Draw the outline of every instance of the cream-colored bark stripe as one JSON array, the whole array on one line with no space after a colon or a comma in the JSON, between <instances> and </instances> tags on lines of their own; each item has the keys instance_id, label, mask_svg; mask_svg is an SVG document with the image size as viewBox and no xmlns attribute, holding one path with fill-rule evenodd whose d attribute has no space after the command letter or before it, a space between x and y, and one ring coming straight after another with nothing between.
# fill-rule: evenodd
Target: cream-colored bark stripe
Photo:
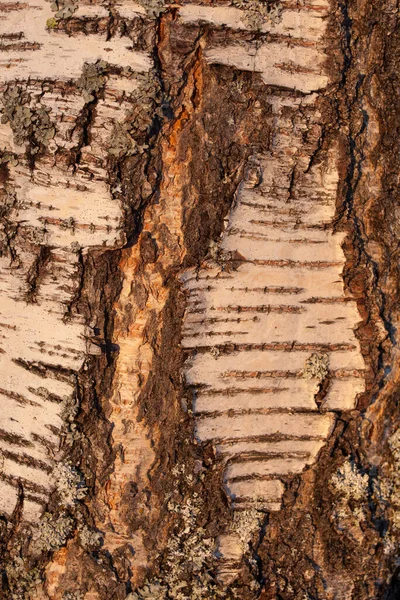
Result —
<instances>
[{"instance_id":1,"label":"cream-colored bark stripe","mask_svg":"<svg viewBox=\"0 0 400 600\"><path fill-rule=\"evenodd\" d=\"M320 40L324 17L319 10L315 10L318 6L312 7L310 2L307 3L309 7L296 7L291 3L282 2L283 6L288 5L283 11L280 19L273 21L266 19L261 27L261 31L293 38L295 40L306 40L309 42L315 42ZM233 29L248 29L245 20L245 14L243 10L230 6L211 7L204 5L189 4L179 8L179 16L185 23L205 21L214 25L227 26Z\"/></svg>"},{"instance_id":2,"label":"cream-colored bark stripe","mask_svg":"<svg viewBox=\"0 0 400 600\"><path fill-rule=\"evenodd\" d=\"M270 152L252 158L226 221L226 227L218 243L200 269L188 270L181 278L188 297L182 333L182 345L188 355L184 371L186 383L192 387L195 434L200 441L213 442L225 465L225 490L235 509L261 508L279 511L285 483L314 462L335 425L335 412L354 408L357 396L364 390L364 363L355 331L360 318L355 302L345 291L342 275L345 259L342 248L344 234L333 231L338 179L338 154L335 148L312 166L311 159L317 144L316 135L308 141L307 133L321 128L317 91L329 84L324 68L325 56L320 43L325 32L328 3L312 1L301 7L285 2L280 24L264 23L264 30L275 34L257 46L251 43L210 49L206 54L209 62L260 73L269 89L273 130ZM247 28L239 10L230 7L214 8L190 5L180 12L181 19L187 21L217 19L218 23L234 28ZM226 562L224 577L235 573L234 564L241 557L234 529L221 536L220 553ZM320 378L304 378L305 363L314 354L322 355L329 367ZM284 42L280 36L293 36L293 43Z\"/></svg>"},{"instance_id":3,"label":"cream-colored bark stripe","mask_svg":"<svg viewBox=\"0 0 400 600\"><path fill-rule=\"evenodd\" d=\"M306 234L299 243L298 225L307 222L309 212L298 213L296 224L289 225L277 239L275 227L264 226L267 240L254 234L258 227L257 208L251 208L252 218L246 218L247 207L242 208L242 197L247 204L257 194L256 204L273 220L275 208L271 192L283 172L289 177L294 160L278 151L272 153L271 160L260 158L261 180L252 193L248 184L243 184L221 240L220 266L205 266L199 272L191 271L184 274L184 284L188 292L188 305L183 330L183 346L188 349L204 348L201 354L196 353L187 360L185 372L186 382L197 390L193 406L197 418L196 433L200 440L213 440L220 442L231 439L268 436L328 436L335 420L327 411L352 409L357 394L363 391L363 361L354 332L359 316L354 301L345 295L341 273L344 257L341 247L343 236L332 233L330 229ZM320 381L304 379L302 375L305 361L310 354L308 348L322 343L331 348L329 352L330 383L321 412L315 401ZM325 182L323 207L326 225L333 214L337 176L332 164L314 169L311 176L300 178L296 188L305 196L308 188L315 194ZM243 474L274 474L270 457L266 456L252 471L248 462L243 464ZM258 346L267 345L267 350L235 351L225 355L224 348L238 343ZM279 476L293 473L288 453L287 463L284 458L279 459ZM307 455L296 462L298 473L310 462ZM289 198L286 190L286 206L296 211L297 198ZM285 190L281 184L277 206L281 211ZM247 240L236 234L238 223L248 234ZM275 265L254 264L254 255L260 261L275 260ZM328 268L314 270L320 259L330 264ZM234 471L229 467L226 473L228 479ZM279 348L281 344L288 346L289 352Z\"/></svg>"},{"instance_id":4,"label":"cream-colored bark stripe","mask_svg":"<svg viewBox=\"0 0 400 600\"><path fill-rule=\"evenodd\" d=\"M128 66L139 71L147 71L151 65L149 57L143 53L133 51L131 41L126 37L115 37L108 41L103 37L95 35L87 36L70 36L66 33L47 29L46 22L54 16L50 3L45 0L29 0L29 2L0 2L0 8L2 37L6 39L16 35L20 36L20 41L30 43L32 48L21 52L19 48L14 49L5 45L0 53L0 66L2 70L1 81L11 81L17 79L67 79L79 77L84 63L102 59L119 66ZM97 12L101 7L93 7Z\"/></svg>"},{"instance_id":5,"label":"cream-colored bark stripe","mask_svg":"<svg viewBox=\"0 0 400 600\"><path fill-rule=\"evenodd\" d=\"M147 71L152 63L146 54L133 51L130 38L115 36L107 42L105 35L69 35L47 28L46 21L54 15L47 0L33 0L29 2L0 2L0 17L3 44L0 50L0 85L3 91L7 86L22 85L32 99L48 110L55 134L42 155L36 157L34 169L26 160L26 146L17 144L9 123L0 123L0 149L17 155L18 161L8 163L9 177L5 194L10 189L18 201L6 218L19 233L13 241L15 258L5 255L0 258L0 369L2 376L0 393L2 405L0 416L0 510L10 515L15 508L20 483L24 489L23 519L34 521L38 519L54 486L51 469L59 458L60 436L63 426L62 415L65 403L70 403L76 393L76 377L89 354L97 354L101 350L92 342L96 320L87 325L81 316L69 312L78 288L82 256L95 249L96 253L124 245L122 205L110 195L107 166L111 132L116 123L123 121L132 106L131 94L140 84L131 75L109 76L97 102L90 133L90 146L81 147L79 165L69 167L58 160L58 151L71 151L82 142L76 124L86 102L81 92L69 83L81 76L84 62L94 63L99 60L138 71ZM47 261L41 268L38 284L30 298L29 274L41 248L47 248ZM109 13L103 5L80 5L75 17L104 17ZM21 43L26 43L23 51L11 44L16 35ZM54 79L52 85L43 85L43 80Z\"/></svg>"}]
</instances>

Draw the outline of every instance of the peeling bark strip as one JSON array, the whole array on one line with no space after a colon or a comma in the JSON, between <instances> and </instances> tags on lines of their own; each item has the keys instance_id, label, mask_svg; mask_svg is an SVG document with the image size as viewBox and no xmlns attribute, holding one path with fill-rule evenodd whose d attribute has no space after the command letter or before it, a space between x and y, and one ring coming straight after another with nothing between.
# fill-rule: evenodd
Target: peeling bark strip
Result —
<instances>
[{"instance_id":1,"label":"peeling bark strip","mask_svg":"<svg viewBox=\"0 0 400 600\"><path fill-rule=\"evenodd\" d=\"M249 600L390 600L398 597L396 556L400 529L400 442L397 403L398 241L397 212L398 155L398 84L399 8L394 0L371 1L301 0L43 0L0 2L0 369L0 530L1 598L13 600L207 600L217 598Z\"/></svg>"}]
</instances>

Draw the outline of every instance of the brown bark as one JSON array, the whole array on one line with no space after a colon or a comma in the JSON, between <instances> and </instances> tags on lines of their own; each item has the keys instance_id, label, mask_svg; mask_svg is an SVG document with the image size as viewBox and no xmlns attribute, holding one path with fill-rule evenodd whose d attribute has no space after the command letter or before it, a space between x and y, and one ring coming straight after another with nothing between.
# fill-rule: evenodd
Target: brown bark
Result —
<instances>
[{"instance_id":1,"label":"brown bark","mask_svg":"<svg viewBox=\"0 0 400 600\"><path fill-rule=\"evenodd\" d=\"M0 436L0 478L2 597L9 599L74 600L201 598L357 600L398 598L399 489L400 447L397 390L399 98L399 1L327 0L139 2L33 1L2 4L1 167L0 364L3 373Z\"/></svg>"}]
</instances>

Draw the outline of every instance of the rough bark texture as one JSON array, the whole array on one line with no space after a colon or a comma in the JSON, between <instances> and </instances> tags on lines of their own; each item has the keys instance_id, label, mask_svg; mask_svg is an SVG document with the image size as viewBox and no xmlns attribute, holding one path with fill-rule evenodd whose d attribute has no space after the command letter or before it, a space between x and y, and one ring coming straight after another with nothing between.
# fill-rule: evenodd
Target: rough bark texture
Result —
<instances>
[{"instance_id":1,"label":"rough bark texture","mask_svg":"<svg viewBox=\"0 0 400 600\"><path fill-rule=\"evenodd\" d=\"M400 594L398 555L400 523L400 427L398 409L399 178L400 161L399 0L193 0L171 3L160 0L32 0L0 3L1 206L0 313L1 416L0 423L1 598L13 600L136 600L140 599L347 600L396 599Z\"/></svg>"}]
</instances>

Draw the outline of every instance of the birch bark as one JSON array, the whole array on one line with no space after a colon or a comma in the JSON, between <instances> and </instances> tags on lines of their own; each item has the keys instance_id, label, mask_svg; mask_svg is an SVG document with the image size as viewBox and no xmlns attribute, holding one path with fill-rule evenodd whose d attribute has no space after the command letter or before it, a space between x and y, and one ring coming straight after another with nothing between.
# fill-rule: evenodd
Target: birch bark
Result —
<instances>
[{"instance_id":1,"label":"birch bark","mask_svg":"<svg viewBox=\"0 0 400 600\"><path fill-rule=\"evenodd\" d=\"M398 1L332 0L190 0L174 3L157 0L38 0L0 2L0 169L1 173L0 288L0 482L2 597L14 600L269 599L365 600L398 598L397 562L400 522L400 435L397 401L398 240L399 12Z\"/></svg>"}]
</instances>

